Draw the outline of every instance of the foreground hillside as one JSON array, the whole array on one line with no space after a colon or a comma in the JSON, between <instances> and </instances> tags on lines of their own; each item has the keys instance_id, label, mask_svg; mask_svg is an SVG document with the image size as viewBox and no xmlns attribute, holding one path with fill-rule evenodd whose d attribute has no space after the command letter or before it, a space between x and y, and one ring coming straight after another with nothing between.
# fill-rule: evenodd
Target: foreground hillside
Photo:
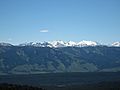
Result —
<instances>
[{"instance_id":1,"label":"foreground hillside","mask_svg":"<svg viewBox=\"0 0 120 90\"><path fill-rule=\"evenodd\" d=\"M24 85L20 85L12 84L2 83L4 84L0 84L0 90L44 90L46 89L35 87Z\"/></svg>"},{"instance_id":2,"label":"foreground hillside","mask_svg":"<svg viewBox=\"0 0 120 90\"><path fill-rule=\"evenodd\" d=\"M56 86L44 86L44 89L43 87L41 88L35 87L24 85L9 84L0 84L0 90L120 90L120 81L116 81L118 82L103 82L95 84L82 85L78 85L64 86L58 86L60 87Z\"/></svg>"},{"instance_id":3,"label":"foreground hillside","mask_svg":"<svg viewBox=\"0 0 120 90\"><path fill-rule=\"evenodd\" d=\"M120 71L120 47L116 47L98 46L78 47L61 47L57 48L43 47L25 46L0 46L0 74L32 74L43 73L47 73L54 72L52 73L61 72L100 72L102 71L107 72L113 72Z\"/></svg>"}]
</instances>

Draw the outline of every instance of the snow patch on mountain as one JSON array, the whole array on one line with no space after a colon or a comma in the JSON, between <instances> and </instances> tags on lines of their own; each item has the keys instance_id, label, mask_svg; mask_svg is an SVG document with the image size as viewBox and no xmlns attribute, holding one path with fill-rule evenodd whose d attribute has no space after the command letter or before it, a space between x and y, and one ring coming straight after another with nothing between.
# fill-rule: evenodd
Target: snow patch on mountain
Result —
<instances>
[{"instance_id":1,"label":"snow patch on mountain","mask_svg":"<svg viewBox=\"0 0 120 90\"><path fill-rule=\"evenodd\" d=\"M77 42L70 41L66 42L59 40L55 41L47 42L33 43L34 42L20 44L20 46L30 46L43 47L55 47L53 48L62 47L79 47L90 46L94 46L99 45L95 42L91 41L82 41L77 43Z\"/></svg>"},{"instance_id":2,"label":"snow patch on mountain","mask_svg":"<svg viewBox=\"0 0 120 90\"><path fill-rule=\"evenodd\" d=\"M59 40L57 41L48 42L54 47L65 47L66 46L66 42Z\"/></svg>"},{"instance_id":3,"label":"snow patch on mountain","mask_svg":"<svg viewBox=\"0 0 120 90\"><path fill-rule=\"evenodd\" d=\"M33 46L37 43L31 42L26 42L24 43L18 45L20 46Z\"/></svg>"},{"instance_id":4,"label":"snow patch on mountain","mask_svg":"<svg viewBox=\"0 0 120 90\"><path fill-rule=\"evenodd\" d=\"M83 40L84 41L80 41L80 42L76 44L81 47L86 46L95 46L99 44L96 42L91 41L87 41Z\"/></svg>"},{"instance_id":5,"label":"snow patch on mountain","mask_svg":"<svg viewBox=\"0 0 120 90\"><path fill-rule=\"evenodd\" d=\"M78 42L69 41L67 42L61 40L57 40L55 41L51 41L45 42L47 41L41 42L35 42L37 43L33 42L29 42L28 44L28 42L17 45L18 46L29 46L42 47L49 47L53 48L64 47L81 47L92 46L96 46L100 45L105 46L102 44L96 43L98 42L90 41L85 41L85 40ZM111 48L111 46L114 47L120 47L120 42L114 42L113 44L109 45L107 45L106 46L110 46ZM14 46L12 44L6 43L0 43L0 46Z\"/></svg>"},{"instance_id":6,"label":"snow patch on mountain","mask_svg":"<svg viewBox=\"0 0 120 90\"><path fill-rule=\"evenodd\" d=\"M120 42L115 42L111 45L115 47L120 47Z\"/></svg>"},{"instance_id":7,"label":"snow patch on mountain","mask_svg":"<svg viewBox=\"0 0 120 90\"><path fill-rule=\"evenodd\" d=\"M77 43L72 41L70 41L66 43L66 46L77 46Z\"/></svg>"},{"instance_id":8,"label":"snow patch on mountain","mask_svg":"<svg viewBox=\"0 0 120 90\"><path fill-rule=\"evenodd\" d=\"M2 42L1 44L0 42L0 46L14 46L11 44Z\"/></svg>"}]
</instances>

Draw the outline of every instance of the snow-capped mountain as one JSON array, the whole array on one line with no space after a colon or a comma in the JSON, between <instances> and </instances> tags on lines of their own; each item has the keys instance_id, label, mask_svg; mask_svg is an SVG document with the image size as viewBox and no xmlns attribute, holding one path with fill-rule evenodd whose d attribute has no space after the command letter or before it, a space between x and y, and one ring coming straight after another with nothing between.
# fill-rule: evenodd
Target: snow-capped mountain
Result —
<instances>
[{"instance_id":1,"label":"snow-capped mountain","mask_svg":"<svg viewBox=\"0 0 120 90\"><path fill-rule=\"evenodd\" d=\"M52 45L48 42L38 42L40 43L36 42L38 43L33 42L29 42L28 44L27 42L25 43L19 44L19 46L29 46L42 47L52 47Z\"/></svg>"},{"instance_id":2,"label":"snow-capped mountain","mask_svg":"<svg viewBox=\"0 0 120 90\"><path fill-rule=\"evenodd\" d=\"M78 42L69 41L67 42L61 40L57 40L55 41L50 41L46 42L48 41L40 42L36 42L38 43L32 42L28 42L17 45L20 46L29 46L42 47L52 47L50 48L54 47L52 48L65 47L81 47L92 46L96 46L100 45L105 46L102 44L96 43L98 42L90 41L85 41L85 40ZM120 42L115 42L109 46L118 47L120 47ZM0 46L14 46L14 45L7 43L0 43ZM107 46L108 46L110 45L108 45L106 45Z\"/></svg>"},{"instance_id":3,"label":"snow-capped mountain","mask_svg":"<svg viewBox=\"0 0 120 90\"><path fill-rule=\"evenodd\" d=\"M66 43L66 46L77 46L77 43L72 41L70 41Z\"/></svg>"},{"instance_id":4,"label":"snow-capped mountain","mask_svg":"<svg viewBox=\"0 0 120 90\"><path fill-rule=\"evenodd\" d=\"M120 47L105 46L99 45L101 46L95 46L93 45L97 45L96 43L89 41L83 41L76 43L75 43L71 41L67 42L59 41L53 41L55 42L50 42L32 43L28 43L28 46L23 46L0 46L0 73L1 75L6 74L4 75L11 74L9 75L16 74L31 74L48 73L71 72L120 72ZM65 48L59 48L61 44L65 46ZM86 47L86 45L92 45L92 46ZM27 44L26 42L25 45ZM81 46L76 46L79 45ZM41 48L44 47L46 48ZM50 47L52 48L47 48ZM54 44L54 48L53 46Z\"/></svg>"},{"instance_id":5,"label":"snow-capped mountain","mask_svg":"<svg viewBox=\"0 0 120 90\"><path fill-rule=\"evenodd\" d=\"M81 47L86 46L95 46L99 44L97 42L89 41L83 41L85 40L78 42L77 45Z\"/></svg>"},{"instance_id":6,"label":"snow-capped mountain","mask_svg":"<svg viewBox=\"0 0 120 90\"><path fill-rule=\"evenodd\" d=\"M0 46L14 46L12 44L6 43L0 43Z\"/></svg>"},{"instance_id":7,"label":"snow-capped mountain","mask_svg":"<svg viewBox=\"0 0 120 90\"><path fill-rule=\"evenodd\" d=\"M31 42L26 42L24 43L18 45L20 46L33 46L37 43Z\"/></svg>"},{"instance_id":8,"label":"snow-capped mountain","mask_svg":"<svg viewBox=\"0 0 120 90\"><path fill-rule=\"evenodd\" d=\"M34 46L39 47L53 47L51 43L47 42L40 42L42 43L38 43L34 44Z\"/></svg>"},{"instance_id":9,"label":"snow-capped mountain","mask_svg":"<svg viewBox=\"0 0 120 90\"><path fill-rule=\"evenodd\" d=\"M120 42L115 42L111 45L115 47L120 47Z\"/></svg>"},{"instance_id":10,"label":"snow-capped mountain","mask_svg":"<svg viewBox=\"0 0 120 90\"><path fill-rule=\"evenodd\" d=\"M66 46L66 42L59 40L57 41L48 42L54 47L65 47Z\"/></svg>"},{"instance_id":11,"label":"snow-capped mountain","mask_svg":"<svg viewBox=\"0 0 120 90\"><path fill-rule=\"evenodd\" d=\"M79 47L90 46L94 46L99 45L95 42L91 41L81 41L77 43L77 42L70 41L66 42L59 40L56 41L46 42L35 43L33 42L20 44L20 46L30 46L43 47L55 47L53 48L62 47Z\"/></svg>"}]
</instances>

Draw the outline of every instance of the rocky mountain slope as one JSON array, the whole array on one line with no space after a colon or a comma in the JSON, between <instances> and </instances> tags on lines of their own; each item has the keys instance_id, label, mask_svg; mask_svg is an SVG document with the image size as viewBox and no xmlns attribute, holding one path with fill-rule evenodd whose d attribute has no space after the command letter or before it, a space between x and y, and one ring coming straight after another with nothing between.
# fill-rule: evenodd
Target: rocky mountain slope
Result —
<instances>
[{"instance_id":1,"label":"rocky mountain slope","mask_svg":"<svg viewBox=\"0 0 120 90\"><path fill-rule=\"evenodd\" d=\"M85 44L79 47L78 46L74 47L72 46L76 44L73 42L69 42L71 46L65 47L64 48L61 44L58 44L62 46L59 47L54 47L48 46L48 44L49 43L43 44L47 46L42 47L38 46L34 46L34 45L38 45L38 43L34 44L32 43L28 45L22 45L16 46L8 44L7 46L4 42L4 44L0 44L0 74L30 74L45 73L68 72L109 72L113 72L120 71L120 47L110 46L96 45L96 43L91 45L87 45ZM57 45L55 41L54 44L55 46ZM53 44L53 43L51 44L52 46ZM64 42L59 42L62 43Z\"/></svg>"}]
</instances>

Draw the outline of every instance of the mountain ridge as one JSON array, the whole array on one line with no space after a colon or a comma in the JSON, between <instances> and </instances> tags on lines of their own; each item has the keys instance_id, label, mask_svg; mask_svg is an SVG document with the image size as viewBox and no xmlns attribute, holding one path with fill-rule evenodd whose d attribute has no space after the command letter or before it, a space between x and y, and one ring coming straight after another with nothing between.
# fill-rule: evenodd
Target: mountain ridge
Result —
<instances>
[{"instance_id":1,"label":"mountain ridge","mask_svg":"<svg viewBox=\"0 0 120 90\"><path fill-rule=\"evenodd\" d=\"M58 48L44 47L26 46L0 46L0 75L3 74L29 74L48 73L67 72L116 72L120 71L120 47L116 47L100 46L96 46L78 47L64 47Z\"/></svg>"},{"instance_id":2,"label":"mountain ridge","mask_svg":"<svg viewBox=\"0 0 120 90\"><path fill-rule=\"evenodd\" d=\"M55 40L57 41L53 41L49 42L51 41L46 42L48 41L40 42L35 42L37 43L33 42L28 42L17 45L13 45L9 43L3 43L5 42L1 43L0 42L0 46L29 46L42 47L51 47L52 49L52 47L56 48L61 47L79 47L92 46L100 46L98 45L107 46L120 47L120 42L115 42L110 45L104 45L94 41L87 41L83 40L79 42L70 41L66 42L61 40Z\"/></svg>"}]
</instances>

